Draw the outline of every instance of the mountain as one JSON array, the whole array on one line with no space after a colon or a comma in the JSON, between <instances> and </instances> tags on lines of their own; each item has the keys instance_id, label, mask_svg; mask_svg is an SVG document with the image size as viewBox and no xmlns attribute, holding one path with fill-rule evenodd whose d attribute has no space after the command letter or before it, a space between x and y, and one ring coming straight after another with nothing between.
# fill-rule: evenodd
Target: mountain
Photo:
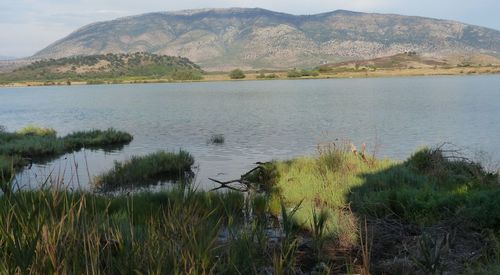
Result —
<instances>
[{"instance_id":1,"label":"mountain","mask_svg":"<svg viewBox=\"0 0 500 275\"><path fill-rule=\"evenodd\" d=\"M129 54L113 54L99 55L77 56L68 57L57 59L43 59L18 68L11 72L0 74L0 83L31 81L80 80L95 80L129 78L168 78L174 80L192 80L201 79L203 72L198 65L194 64L188 58L159 55L143 52L138 52Z\"/></svg>"},{"instance_id":2,"label":"mountain","mask_svg":"<svg viewBox=\"0 0 500 275\"><path fill-rule=\"evenodd\" d=\"M440 57L451 55L471 55L477 53L496 56L500 56L500 31L452 21L401 15L361 13L340 10L326 13L311 15L293 15L261 9L231 8L233 9L210 9L151 13L87 25L35 54L34 58L56 58L77 55L83 55L145 51L153 53L187 57L207 70L225 70L236 67L247 69L305 67L356 59L369 59L398 54L404 52L417 52L421 55Z\"/></svg>"}]
</instances>

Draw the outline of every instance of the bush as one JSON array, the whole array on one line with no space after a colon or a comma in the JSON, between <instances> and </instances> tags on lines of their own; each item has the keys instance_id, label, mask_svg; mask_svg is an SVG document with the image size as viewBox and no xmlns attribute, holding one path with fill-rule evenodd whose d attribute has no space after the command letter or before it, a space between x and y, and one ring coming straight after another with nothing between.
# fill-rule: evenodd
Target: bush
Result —
<instances>
[{"instance_id":1,"label":"bush","mask_svg":"<svg viewBox=\"0 0 500 275\"><path fill-rule=\"evenodd\" d=\"M287 76L287 77L291 78L295 78L300 77L302 76L301 72L295 69L293 70L288 71Z\"/></svg>"},{"instance_id":2,"label":"bush","mask_svg":"<svg viewBox=\"0 0 500 275\"><path fill-rule=\"evenodd\" d=\"M295 69L288 71L287 77L288 76L290 78L295 78L305 76L318 76L319 74L319 72L315 70L304 70L306 69L300 70Z\"/></svg>"},{"instance_id":3,"label":"bush","mask_svg":"<svg viewBox=\"0 0 500 275\"><path fill-rule=\"evenodd\" d=\"M181 71L177 71L172 74L172 79L175 80L199 80L203 79L203 78L200 72L189 70L185 70Z\"/></svg>"},{"instance_id":4,"label":"bush","mask_svg":"<svg viewBox=\"0 0 500 275\"><path fill-rule=\"evenodd\" d=\"M246 76L242 70L240 69L236 69L232 70L229 74L230 78L233 79L242 79L246 77Z\"/></svg>"}]
</instances>

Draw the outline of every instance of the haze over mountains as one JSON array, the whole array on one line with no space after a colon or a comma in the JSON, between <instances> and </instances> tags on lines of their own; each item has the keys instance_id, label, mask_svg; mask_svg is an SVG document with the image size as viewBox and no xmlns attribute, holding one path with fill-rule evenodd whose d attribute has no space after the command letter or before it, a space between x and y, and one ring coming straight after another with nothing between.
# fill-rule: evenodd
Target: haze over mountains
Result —
<instances>
[{"instance_id":1,"label":"haze over mountains","mask_svg":"<svg viewBox=\"0 0 500 275\"><path fill-rule=\"evenodd\" d=\"M480 54L500 57L500 31L446 20L388 14L376 14L360 13L340 10L326 13L311 15L293 15L261 9L234 8L232 9L210 9L151 13L87 25L35 54L34 58L57 58L69 56L114 53L129 53L143 51L152 53L186 57L200 65L206 70L224 70L236 67L247 69L304 67L355 59L366 59L391 55L412 51L433 57L444 57L454 55L469 55Z\"/></svg>"}]
</instances>

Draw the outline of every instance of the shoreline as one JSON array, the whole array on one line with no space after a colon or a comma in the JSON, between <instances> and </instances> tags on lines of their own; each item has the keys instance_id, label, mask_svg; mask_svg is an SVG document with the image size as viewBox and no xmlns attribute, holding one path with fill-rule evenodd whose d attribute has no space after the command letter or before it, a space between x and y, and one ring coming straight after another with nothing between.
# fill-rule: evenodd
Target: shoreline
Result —
<instances>
[{"instance_id":1,"label":"shoreline","mask_svg":"<svg viewBox=\"0 0 500 275\"><path fill-rule=\"evenodd\" d=\"M486 66L482 67L461 67L439 68L419 68L397 69L379 69L375 71L371 70L348 71L334 72L322 72L317 76L293 77L287 77L287 71L269 71L277 76L276 78L257 78L258 72L245 73L246 77L243 79L231 79L227 73L209 73L203 76L204 78L200 80L183 80L179 81L166 79L137 78L121 79L101 79L86 81L71 81L69 85L67 80L41 81L14 82L6 84L0 84L0 88L43 86L61 86L82 85L127 84L164 83L187 83L210 82L239 81L247 81L264 80L268 81L277 80L319 79L337 79L360 78L408 77L427 76L455 76L478 75L487 75L500 74L500 66Z\"/></svg>"}]
</instances>

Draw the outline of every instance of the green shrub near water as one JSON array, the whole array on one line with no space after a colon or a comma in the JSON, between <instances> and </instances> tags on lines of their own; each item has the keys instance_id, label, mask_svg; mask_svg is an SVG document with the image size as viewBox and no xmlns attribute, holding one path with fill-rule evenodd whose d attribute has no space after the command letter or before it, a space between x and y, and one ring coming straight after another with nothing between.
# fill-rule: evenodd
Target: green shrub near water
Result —
<instances>
[{"instance_id":1,"label":"green shrub near water","mask_svg":"<svg viewBox=\"0 0 500 275\"><path fill-rule=\"evenodd\" d=\"M194 158L186 151L181 150L177 153L161 151L144 156L133 156L130 160L123 162L115 162L114 168L110 171L99 176L95 180L96 187L103 190L109 190L121 187L129 187L135 185L146 185L162 179L174 178L183 178L185 174L191 172L191 167L194 163Z\"/></svg>"},{"instance_id":2,"label":"green shrub near water","mask_svg":"<svg viewBox=\"0 0 500 275\"><path fill-rule=\"evenodd\" d=\"M246 76L242 70L240 69L236 69L232 70L229 74L230 78L233 79L242 79L246 77Z\"/></svg>"},{"instance_id":3,"label":"green shrub near water","mask_svg":"<svg viewBox=\"0 0 500 275\"><path fill-rule=\"evenodd\" d=\"M201 72L189 70L179 70L181 71L177 71L173 72L171 76L172 80L182 81L183 80L202 80L203 78L203 76Z\"/></svg>"},{"instance_id":4,"label":"green shrub near water","mask_svg":"<svg viewBox=\"0 0 500 275\"><path fill-rule=\"evenodd\" d=\"M274 73L266 74L264 72L260 72L256 77L258 79L274 79L279 77Z\"/></svg>"},{"instance_id":5,"label":"green shrub near water","mask_svg":"<svg viewBox=\"0 0 500 275\"><path fill-rule=\"evenodd\" d=\"M306 70L304 69L300 70L295 69L288 71L287 76L289 78L297 78L305 76L312 76L314 77L319 75L319 72L315 70Z\"/></svg>"}]
</instances>

